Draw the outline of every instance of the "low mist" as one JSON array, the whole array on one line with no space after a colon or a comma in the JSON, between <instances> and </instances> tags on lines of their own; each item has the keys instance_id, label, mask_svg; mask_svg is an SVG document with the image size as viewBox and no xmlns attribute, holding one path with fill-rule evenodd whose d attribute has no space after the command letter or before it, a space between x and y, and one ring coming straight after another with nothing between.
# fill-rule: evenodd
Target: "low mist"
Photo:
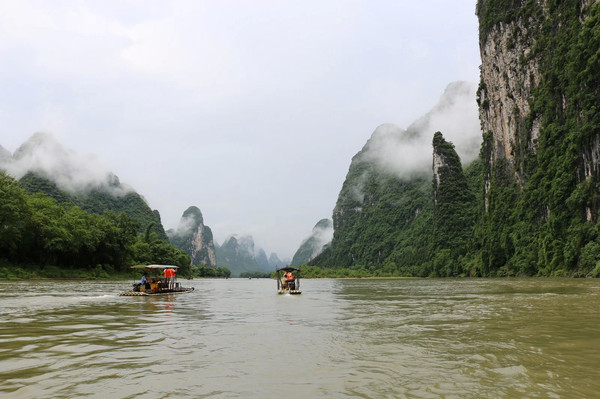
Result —
<instances>
[{"instance_id":1,"label":"low mist","mask_svg":"<svg viewBox=\"0 0 600 399\"><path fill-rule=\"evenodd\" d=\"M321 253L325 245L329 244L332 240L334 231L332 222L328 220L329 224L325 226L316 225L313 229L313 237L315 238L316 244L313 251L311 255L311 259Z\"/></svg>"},{"instance_id":2,"label":"low mist","mask_svg":"<svg viewBox=\"0 0 600 399\"><path fill-rule=\"evenodd\" d=\"M197 225L196 219L192 216L182 216L176 228L175 229L171 229L166 232L169 237L184 237L190 235L194 229Z\"/></svg>"},{"instance_id":3,"label":"low mist","mask_svg":"<svg viewBox=\"0 0 600 399\"><path fill-rule=\"evenodd\" d=\"M334 232L332 220L328 219L321 219L315 226L312 230L311 235L302 242L300 246L301 248L310 242L310 246L312 250L310 257L311 260L319 254L321 253L325 245L329 244L332 241Z\"/></svg>"},{"instance_id":4,"label":"low mist","mask_svg":"<svg viewBox=\"0 0 600 399\"><path fill-rule=\"evenodd\" d=\"M0 158L0 169L17 179L21 178L29 172L35 173L52 181L61 189L72 193L87 192L93 189L103 189L114 195L123 195L133 190L119 182L118 178L95 156L79 154L66 148L50 133L36 133L16 150L12 156L5 151Z\"/></svg>"},{"instance_id":5,"label":"low mist","mask_svg":"<svg viewBox=\"0 0 600 399\"><path fill-rule=\"evenodd\" d=\"M482 137L476 100L477 84L470 82L454 82L448 86L438 102L430 112L418 119L405 130L391 124L383 124L376 128L363 150L360 160L374 163L383 170L402 178L406 178L431 173L432 163L432 141L435 131L441 131L447 141L452 141L464 165L468 164L478 156Z\"/></svg>"}]
</instances>

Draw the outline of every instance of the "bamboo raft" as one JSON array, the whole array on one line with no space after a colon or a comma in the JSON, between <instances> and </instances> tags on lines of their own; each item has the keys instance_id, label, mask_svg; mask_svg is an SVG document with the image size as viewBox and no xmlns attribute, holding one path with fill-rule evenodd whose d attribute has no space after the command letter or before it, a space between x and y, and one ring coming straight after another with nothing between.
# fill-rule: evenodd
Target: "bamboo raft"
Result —
<instances>
[{"instance_id":1,"label":"bamboo raft","mask_svg":"<svg viewBox=\"0 0 600 399\"><path fill-rule=\"evenodd\" d=\"M277 290L278 294L284 294L297 295L303 292L299 290L300 286L300 269L287 266L281 269L276 268ZM285 276L290 272L290 277Z\"/></svg>"},{"instance_id":2,"label":"bamboo raft","mask_svg":"<svg viewBox=\"0 0 600 399\"><path fill-rule=\"evenodd\" d=\"M283 289L279 289L278 292L278 294L286 294L295 295L303 293L299 290L293 290Z\"/></svg>"},{"instance_id":3,"label":"bamboo raft","mask_svg":"<svg viewBox=\"0 0 600 399\"><path fill-rule=\"evenodd\" d=\"M194 287L181 287L179 282L176 282L176 278L174 274L168 277L165 272L165 277L150 277L146 279L144 284L140 283L133 283L131 291L118 292L118 296L150 296L172 294L188 293L194 291ZM149 271L158 274L167 269L172 269L177 270L178 266L168 265L137 265L131 267L131 269Z\"/></svg>"},{"instance_id":4,"label":"bamboo raft","mask_svg":"<svg viewBox=\"0 0 600 399\"><path fill-rule=\"evenodd\" d=\"M118 296L153 296L157 295L176 294L188 293L194 291L193 287L187 288L168 290L164 290L156 292L148 291L143 292L139 291L133 291L119 292Z\"/></svg>"}]
</instances>

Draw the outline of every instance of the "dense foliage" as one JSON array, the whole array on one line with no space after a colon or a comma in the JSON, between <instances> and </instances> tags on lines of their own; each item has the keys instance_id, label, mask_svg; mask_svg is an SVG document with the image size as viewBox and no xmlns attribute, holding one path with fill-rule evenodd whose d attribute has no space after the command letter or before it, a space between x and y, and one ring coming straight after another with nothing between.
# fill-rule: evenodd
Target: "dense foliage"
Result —
<instances>
[{"instance_id":1,"label":"dense foliage","mask_svg":"<svg viewBox=\"0 0 600 399\"><path fill-rule=\"evenodd\" d=\"M332 243L309 264L319 267L312 272L317 276L354 277L372 277L452 275L468 274L470 258L465 255L472 232L474 220L475 193L480 182L480 161L475 161L466 171L469 181L463 172L460 160L452 144L445 141L441 133L436 136L434 146L448 164L440 170L444 181L440 187L435 187L430 177L418 176L412 178L400 177L380 169L376 164L365 160L358 154L354 158L343 186L333 215L335 230ZM434 203L434 192L438 192L439 204Z\"/></svg>"},{"instance_id":2,"label":"dense foliage","mask_svg":"<svg viewBox=\"0 0 600 399\"><path fill-rule=\"evenodd\" d=\"M162 242L168 242L167 236L161 223L160 216L157 211L152 211L140 195L132 191L127 191L122 188L118 178L114 175L111 185L107 187L95 187L88 190L73 193L62 190L52 181L37 174L29 172L20 179L20 183L27 193L33 194L40 192L52 197L59 203L70 203L79 206L82 210L94 213L101 214L108 210L118 213L123 212L136 221L141 231L153 222L152 230Z\"/></svg>"},{"instance_id":3,"label":"dense foliage","mask_svg":"<svg viewBox=\"0 0 600 399\"><path fill-rule=\"evenodd\" d=\"M544 8L537 2L528 1L524 6L517 8L511 7L511 18L524 20L531 25L528 33L535 44L529 57L535 57L539 61L541 78L530 101L532 110L527 127L520 134L516 141L528 142L532 121L538 117L541 121L541 127L534 151L516 151L516 163L525 182L516 182L515 173L507 163L491 161L492 132L486 132L482 149L485 175L489 176L488 209L481 208L475 239L481 250L480 275L600 275L599 253L600 241L598 221L599 200L598 189L599 174L596 154L600 137L600 37L600 5L596 4L586 11L590 15L582 22L582 2L575 0L565 1L547 1ZM502 1L479 1L478 10L482 29L486 32L497 22L503 20Z\"/></svg>"},{"instance_id":4,"label":"dense foliage","mask_svg":"<svg viewBox=\"0 0 600 399\"><path fill-rule=\"evenodd\" d=\"M434 201L433 236L433 250L435 254L433 265L433 275L452 276L470 273L470 271L463 269L460 259L466 255L468 250L467 245L473 234L473 226L475 221L476 209L475 194L470 188L462 167L460 159L454 148L453 144L444 139L441 132L436 132L433 139L433 147L434 157L440 161L439 167L434 171L433 188Z\"/></svg>"},{"instance_id":5,"label":"dense foliage","mask_svg":"<svg viewBox=\"0 0 600 399\"><path fill-rule=\"evenodd\" d=\"M78 206L66 203L60 204L53 198L41 193L27 194L19 182L4 173L0 173L0 258L5 265L21 265L20 270L34 270L39 275L68 276L79 275L82 270L88 277L107 277L124 272L128 266L138 263L158 263L179 265L184 273L189 268L190 260L185 253L160 240L156 233L150 232L152 225L147 226L145 233L138 233L139 224L123 212L119 213L107 211L101 214L85 211ZM0 268L0 275L7 277L18 277L10 270L17 270L12 266L8 268Z\"/></svg>"},{"instance_id":6,"label":"dense foliage","mask_svg":"<svg viewBox=\"0 0 600 399\"><path fill-rule=\"evenodd\" d=\"M200 265L193 265L191 268L191 276L195 277L218 278L230 278L231 274L230 270L224 267L213 267L202 264Z\"/></svg>"},{"instance_id":7,"label":"dense foliage","mask_svg":"<svg viewBox=\"0 0 600 399\"><path fill-rule=\"evenodd\" d=\"M517 275L600 276L600 227L598 217L600 205L600 111L600 4L596 2L562 1L480 0L477 6L482 44L497 25L515 23L507 48L511 48L517 40L521 43L531 43L531 51L519 59L523 64L535 60L541 78L530 99L531 113L519 128L513 147L514 162L501 158L492 159L495 145L494 132L484 132L480 158L463 171L452 147L437 133L434 137L434 152L445 161L433 186L421 178L402 180L376 169L375 163L361 162L360 152L353 160L334 212L335 232L333 242L312 264L340 271L344 269L417 276L434 275L511 276ZM494 99L486 98L478 104L486 110ZM540 128L538 137L532 138L534 120Z\"/></svg>"},{"instance_id":8,"label":"dense foliage","mask_svg":"<svg viewBox=\"0 0 600 399\"><path fill-rule=\"evenodd\" d=\"M257 272L259 271L255 272L244 272L240 274L240 278L270 278L274 272L273 273L261 272Z\"/></svg>"}]
</instances>

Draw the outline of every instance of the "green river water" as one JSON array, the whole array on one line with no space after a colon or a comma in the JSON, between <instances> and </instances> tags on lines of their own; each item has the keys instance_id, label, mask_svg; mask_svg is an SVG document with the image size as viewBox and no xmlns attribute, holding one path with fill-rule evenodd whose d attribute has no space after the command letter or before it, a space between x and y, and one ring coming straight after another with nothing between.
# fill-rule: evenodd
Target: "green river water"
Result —
<instances>
[{"instance_id":1,"label":"green river water","mask_svg":"<svg viewBox=\"0 0 600 399\"><path fill-rule=\"evenodd\" d=\"M276 295L276 281L266 279L190 280L181 284L196 287L193 293L158 297L118 297L117 292L130 288L130 282L52 281L0 282L0 398L245 398L600 398L600 279L536 279L466 279L302 280L302 296Z\"/></svg>"}]
</instances>

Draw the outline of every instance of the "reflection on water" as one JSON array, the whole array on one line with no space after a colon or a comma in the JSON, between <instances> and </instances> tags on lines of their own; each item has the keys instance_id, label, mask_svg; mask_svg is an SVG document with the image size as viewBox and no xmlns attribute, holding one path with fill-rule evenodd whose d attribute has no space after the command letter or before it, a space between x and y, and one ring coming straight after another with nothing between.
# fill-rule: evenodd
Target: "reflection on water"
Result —
<instances>
[{"instance_id":1,"label":"reflection on water","mask_svg":"<svg viewBox=\"0 0 600 399\"><path fill-rule=\"evenodd\" d=\"M275 281L260 279L232 279L228 280L194 280L185 284L196 286L193 293L171 296L149 297L117 297L117 292L127 287L127 283L99 282L0 282L0 395L4 398L80 398L169 398L264 398L284 396L288 398L344 397L375 398L568 398L597 397L600 387L600 280L541 279L489 280L304 280L302 296L277 295Z\"/></svg>"}]
</instances>

